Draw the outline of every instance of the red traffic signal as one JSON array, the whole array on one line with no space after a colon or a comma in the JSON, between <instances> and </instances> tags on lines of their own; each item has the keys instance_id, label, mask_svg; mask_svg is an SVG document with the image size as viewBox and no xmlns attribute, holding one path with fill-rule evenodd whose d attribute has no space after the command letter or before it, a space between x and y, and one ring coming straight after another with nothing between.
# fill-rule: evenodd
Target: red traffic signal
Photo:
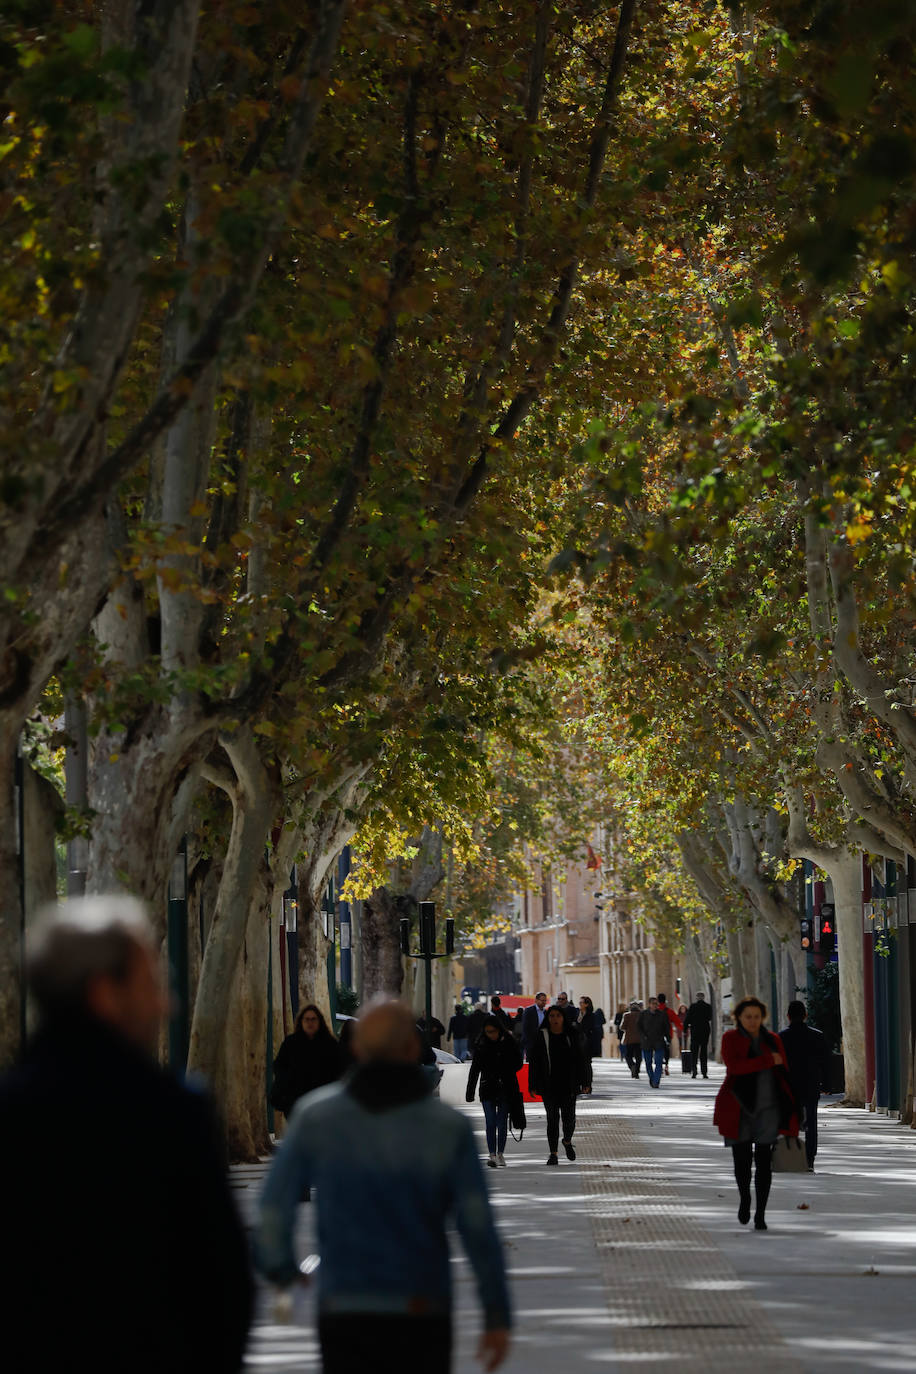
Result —
<instances>
[{"instance_id":1,"label":"red traffic signal","mask_svg":"<svg viewBox=\"0 0 916 1374\"><path fill-rule=\"evenodd\" d=\"M836 946L836 939L835 922L830 917L821 919L820 934L820 951L822 955L829 956L834 953Z\"/></svg>"}]
</instances>

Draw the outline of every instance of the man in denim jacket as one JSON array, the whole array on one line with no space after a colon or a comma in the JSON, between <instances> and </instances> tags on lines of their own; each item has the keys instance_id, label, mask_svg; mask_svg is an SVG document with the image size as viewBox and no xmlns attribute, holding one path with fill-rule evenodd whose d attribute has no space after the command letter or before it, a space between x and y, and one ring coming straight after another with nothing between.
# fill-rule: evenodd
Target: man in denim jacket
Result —
<instances>
[{"instance_id":1,"label":"man in denim jacket","mask_svg":"<svg viewBox=\"0 0 916 1374\"><path fill-rule=\"evenodd\" d=\"M315 1188L321 1266L318 1279L319 1332L325 1374L373 1367L381 1350L397 1350L399 1359L434 1374L449 1369L451 1341L451 1282L446 1225L453 1218L474 1270L486 1324L478 1354L486 1370L495 1370L508 1353L509 1303L503 1257L470 1124L460 1113L430 1095L428 1080L419 1067L420 1044L411 1010L391 1001L368 1011L358 1023L355 1042L358 1065L347 1081L316 1090L298 1103L267 1181L261 1203L258 1249L258 1265L271 1282L287 1286L300 1277L292 1245L296 1207L305 1187Z\"/></svg>"}]
</instances>

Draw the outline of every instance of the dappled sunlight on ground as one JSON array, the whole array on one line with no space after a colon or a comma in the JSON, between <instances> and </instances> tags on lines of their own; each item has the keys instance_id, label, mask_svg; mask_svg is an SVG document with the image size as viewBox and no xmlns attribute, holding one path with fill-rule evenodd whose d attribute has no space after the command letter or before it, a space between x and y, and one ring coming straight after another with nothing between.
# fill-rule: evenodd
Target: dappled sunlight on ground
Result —
<instances>
[{"instance_id":1,"label":"dappled sunlight on ground","mask_svg":"<svg viewBox=\"0 0 916 1374\"><path fill-rule=\"evenodd\" d=\"M540 1104L525 1104L529 1123L521 1144L508 1140L506 1169L486 1172L507 1254L517 1325L506 1374L525 1374L547 1363L559 1363L567 1374L586 1368L713 1374L732 1374L750 1362L766 1374L835 1374L912 1369L916 1295L916 1136L893 1121L858 1111L822 1104L817 1174L775 1175L765 1234L738 1225L731 1157L712 1127L713 1102L723 1070L710 1064L710 1081L688 1079L674 1069L658 1091L631 1079L624 1066L604 1060L597 1068L595 1096L578 1103L577 1161L548 1170L544 1112ZM266 1374L318 1374L320 1364L313 1330L312 1293L297 1294L293 1325L275 1325L266 1296L247 1368ZM453 1255L456 1304L455 1371L473 1369L480 1313L473 1279L457 1242ZM464 1069L454 1069L445 1094L471 1118L483 1157L485 1149L481 1108L464 1105ZM238 1195L250 1214L262 1169L238 1173ZM303 1254L314 1249L312 1206L301 1207L298 1240ZM659 1294L659 1303L638 1301L645 1291ZM624 1282L629 1273L645 1275L635 1283Z\"/></svg>"}]
</instances>

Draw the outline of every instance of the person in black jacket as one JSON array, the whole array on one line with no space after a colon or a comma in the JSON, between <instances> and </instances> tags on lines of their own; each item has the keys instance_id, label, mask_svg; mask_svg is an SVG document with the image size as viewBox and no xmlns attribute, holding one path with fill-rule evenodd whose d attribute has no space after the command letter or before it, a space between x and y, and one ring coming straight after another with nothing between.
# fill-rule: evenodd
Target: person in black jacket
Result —
<instances>
[{"instance_id":1,"label":"person in black jacket","mask_svg":"<svg viewBox=\"0 0 916 1374\"><path fill-rule=\"evenodd\" d=\"M830 1052L826 1036L806 1024L807 1012L802 1001L793 1001L787 1007L789 1026L779 1033L785 1051L788 1075L799 1110L803 1112L806 1156L809 1171L814 1173L814 1161L817 1151L817 1112L820 1094L827 1089Z\"/></svg>"},{"instance_id":2,"label":"person in black jacket","mask_svg":"<svg viewBox=\"0 0 916 1374\"><path fill-rule=\"evenodd\" d=\"M684 1024L690 1038L690 1044L693 1056L692 1078L696 1078L699 1066L703 1079L708 1078L708 1047L711 1033L712 1017L712 1008L705 1000L704 994L698 992L694 1001L687 1011Z\"/></svg>"},{"instance_id":3,"label":"person in black jacket","mask_svg":"<svg viewBox=\"0 0 916 1374\"><path fill-rule=\"evenodd\" d=\"M28 979L42 1021L17 1067L0 1080L0 1213L8 1261L0 1296L4 1365L9 1371L84 1368L96 1374L234 1374L241 1369L253 1298L246 1244L227 1181L224 1147L211 1106L201 1092L188 1090L154 1061L165 1004L153 935L138 901L123 896L72 899L29 932Z\"/></svg>"},{"instance_id":4,"label":"person in black jacket","mask_svg":"<svg viewBox=\"0 0 916 1374\"><path fill-rule=\"evenodd\" d=\"M581 1092L590 1093L592 1088L591 1063L581 1035L575 1027L568 1024L561 1006L552 1006L548 1010L542 1027L529 1048L529 1085L531 1092L543 1099L547 1115L548 1165L557 1165L561 1117L563 1130L562 1142L568 1159L575 1160L576 1152L572 1142L576 1121L576 1097Z\"/></svg>"},{"instance_id":5,"label":"person in black jacket","mask_svg":"<svg viewBox=\"0 0 916 1374\"><path fill-rule=\"evenodd\" d=\"M447 1039L452 1041L452 1049L457 1058L462 1061L467 1057L469 1020L462 1005L456 1003L454 1015L450 1019L447 1032Z\"/></svg>"},{"instance_id":6,"label":"person in black jacket","mask_svg":"<svg viewBox=\"0 0 916 1374\"><path fill-rule=\"evenodd\" d=\"M548 999L546 992L538 992L535 996L534 1004L524 1009L522 1023L522 1039L524 1052L529 1060L531 1048L545 1020Z\"/></svg>"},{"instance_id":7,"label":"person in black jacket","mask_svg":"<svg viewBox=\"0 0 916 1374\"><path fill-rule=\"evenodd\" d=\"M337 1080L343 1075L344 1063L338 1042L330 1030L320 1009L315 1004L308 1004L301 1009L296 1021L294 1031L283 1040L273 1066L272 1105L288 1117L298 1099L316 1088Z\"/></svg>"},{"instance_id":8,"label":"person in black jacket","mask_svg":"<svg viewBox=\"0 0 916 1374\"><path fill-rule=\"evenodd\" d=\"M473 1103L479 1078L480 1084L479 1096L483 1107L489 1156L488 1167L505 1167L504 1151L507 1137L510 1106L521 1095L516 1072L522 1067L522 1053L510 1031L494 1016L489 1016L477 1043L471 1062L466 1091L466 1100Z\"/></svg>"}]
</instances>

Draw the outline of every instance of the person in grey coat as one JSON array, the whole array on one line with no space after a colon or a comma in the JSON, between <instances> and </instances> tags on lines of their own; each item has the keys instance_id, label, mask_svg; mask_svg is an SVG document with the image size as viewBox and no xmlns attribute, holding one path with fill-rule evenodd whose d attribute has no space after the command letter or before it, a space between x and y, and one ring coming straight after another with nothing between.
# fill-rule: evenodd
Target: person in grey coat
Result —
<instances>
[{"instance_id":1,"label":"person in grey coat","mask_svg":"<svg viewBox=\"0 0 916 1374\"><path fill-rule=\"evenodd\" d=\"M648 1007L640 1013L637 1024L641 1038L643 1054L650 1086L659 1089L664 1066L666 1050L670 1042L670 1022L666 1011L660 1007L656 997L650 997Z\"/></svg>"}]
</instances>

